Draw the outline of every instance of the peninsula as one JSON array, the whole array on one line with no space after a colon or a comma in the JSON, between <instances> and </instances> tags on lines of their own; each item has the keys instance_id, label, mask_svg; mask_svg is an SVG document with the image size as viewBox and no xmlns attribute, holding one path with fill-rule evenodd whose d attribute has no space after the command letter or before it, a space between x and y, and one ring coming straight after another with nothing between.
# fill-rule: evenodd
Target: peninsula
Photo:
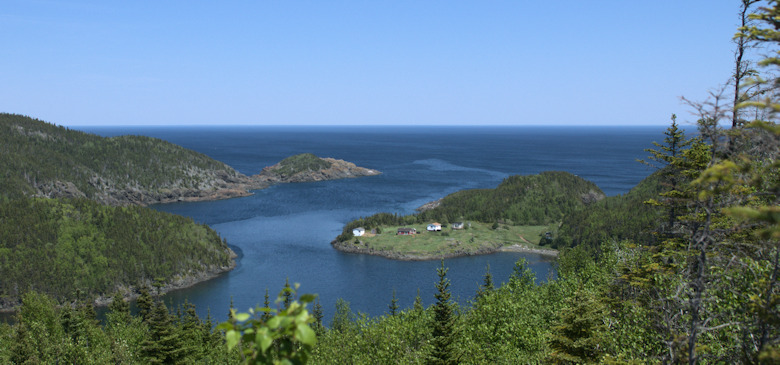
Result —
<instances>
[{"instance_id":1,"label":"peninsula","mask_svg":"<svg viewBox=\"0 0 780 365\"><path fill-rule=\"evenodd\" d=\"M121 206L224 199L252 195L251 190L259 190L278 183L317 181L376 175L379 171L358 167L346 161L303 154L289 157L253 176L246 176L226 164L205 155L159 139L140 136L103 137L58 126L25 116L0 112L0 164L4 169L0 184L2 195L7 197L86 198L106 205Z\"/></svg>"},{"instance_id":2,"label":"peninsula","mask_svg":"<svg viewBox=\"0 0 780 365\"><path fill-rule=\"evenodd\" d=\"M488 254L500 251L524 251L557 256L557 251L549 247L564 216L580 210L604 198L605 194L593 183L566 172L544 172L538 175L510 176L494 189L480 189L459 191L434 202L428 203L417 209L417 213L404 216L387 213L380 213L348 223L341 234L331 244L335 249L345 252L375 255L401 260L427 260L472 255Z\"/></svg>"},{"instance_id":3,"label":"peninsula","mask_svg":"<svg viewBox=\"0 0 780 365\"><path fill-rule=\"evenodd\" d=\"M23 295L33 289L64 303L72 301L78 292L102 305L116 292L127 298L135 297L142 287L156 286L158 294L188 286L211 278L234 268L236 255L216 231L191 219L157 211L143 206L160 203L222 199L251 195L251 191L280 183L304 182L377 175L379 171L362 168L345 161L305 154L289 157L253 176L246 176L227 165L202 154L159 139L139 136L104 137L73 130L21 115L0 112L0 261L0 311L9 311L19 306Z\"/></svg>"}]
</instances>

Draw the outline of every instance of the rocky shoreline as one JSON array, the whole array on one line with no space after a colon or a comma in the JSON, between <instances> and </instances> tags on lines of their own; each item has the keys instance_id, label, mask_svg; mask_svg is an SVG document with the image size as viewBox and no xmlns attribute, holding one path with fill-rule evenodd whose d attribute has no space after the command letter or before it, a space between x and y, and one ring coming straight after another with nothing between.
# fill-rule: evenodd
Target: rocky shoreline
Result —
<instances>
[{"instance_id":1,"label":"rocky shoreline","mask_svg":"<svg viewBox=\"0 0 780 365\"><path fill-rule=\"evenodd\" d=\"M353 163L333 158L318 158L326 163L329 167L317 170L302 171L291 175L287 175L281 172L282 166L278 164L272 166L266 167L258 174L251 176L253 180L260 184L296 183L305 182L312 182L369 176L378 175L382 173L376 170L357 166Z\"/></svg>"},{"instance_id":2,"label":"rocky shoreline","mask_svg":"<svg viewBox=\"0 0 780 365\"><path fill-rule=\"evenodd\" d=\"M335 240L331 242L333 248L339 251L348 253L372 255L400 261L423 261L447 259L457 257L468 256L485 255L500 252L525 252L551 256L557 256L559 252L555 250L539 249L526 247L518 245L510 245L494 244L491 246L486 246L473 251L469 251L461 250L439 254L419 254L403 253L394 251L378 250L358 245L348 242L339 242Z\"/></svg>"},{"instance_id":3,"label":"rocky shoreline","mask_svg":"<svg viewBox=\"0 0 780 365\"><path fill-rule=\"evenodd\" d=\"M204 181L199 187L177 187L165 188L152 191L145 190L139 187L117 188L99 178L95 178L89 183L100 190L91 198L102 204L115 206L122 205L137 205L144 206L177 202L193 202L219 200L250 196L253 190L261 190L276 184L289 183L312 182L379 175L380 171L357 166L353 163L333 158L318 158L327 163L329 167L318 170L300 172L289 176L279 173L280 165L278 164L264 168L259 174L247 176L235 171L217 171L204 176ZM71 182L51 181L37 184L35 196L51 198L83 198L87 196Z\"/></svg>"},{"instance_id":4,"label":"rocky shoreline","mask_svg":"<svg viewBox=\"0 0 780 365\"><path fill-rule=\"evenodd\" d=\"M178 276L171 281L160 288L156 295L162 295L172 291L187 288L199 283L212 279L226 272L233 270L237 265L236 259L238 256L232 249L228 248L231 260L230 264L226 266L222 266L210 267L205 270ZM128 286L122 286L117 289L122 295L125 301L135 300L140 294L140 287ZM16 311L21 305L21 298L14 300L7 300L0 302L0 313L10 313ZM107 294L95 298L93 304L98 307L107 306L113 301L113 294ZM152 282L146 282L147 286L151 288Z\"/></svg>"}]
</instances>

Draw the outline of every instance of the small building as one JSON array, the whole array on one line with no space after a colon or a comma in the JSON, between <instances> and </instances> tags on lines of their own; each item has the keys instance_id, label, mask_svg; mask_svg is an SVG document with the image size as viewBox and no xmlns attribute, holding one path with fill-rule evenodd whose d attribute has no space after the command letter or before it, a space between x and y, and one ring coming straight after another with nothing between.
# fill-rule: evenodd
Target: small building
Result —
<instances>
[{"instance_id":1,"label":"small building","mask_svg":"<svg viewBox=\"0 0 780 365\"><path fill-rule=\"evenodd\" d=\"M354 236L359 237L364 235L365 234L365 230L363 227L354 228L352 232Z\"/></svg>"},{"instance_id":2,"label":"small building","mask_svg":"<svg viewBox=\"0 0 780 365\"><path fill-rule=\"evenodd\" d=\"M462 222L454 222L456 223L452 223L452 229L458 229L456 230L464 229L464 223Z\"/></svg>"},{"instance_id":3,"label":"small building","mask_svg":"<svg viewBox=\"0 0 780 365\"><path fill-rule=\"evenodd\" d=\"M415 228L398 228L397 233L397 235L414 235L417 233Z\"/></svg>"},{"instance_id":4,"label":"small building","mask_svg":"<svg viewBox=\"0 0 780 365\"><path fill-rule=\"evenodd\" d=\"M427 228L428 231L441 231L442 229L442 225L439 223L435 222L428 225Z\"/></svg>"}]
</instances>

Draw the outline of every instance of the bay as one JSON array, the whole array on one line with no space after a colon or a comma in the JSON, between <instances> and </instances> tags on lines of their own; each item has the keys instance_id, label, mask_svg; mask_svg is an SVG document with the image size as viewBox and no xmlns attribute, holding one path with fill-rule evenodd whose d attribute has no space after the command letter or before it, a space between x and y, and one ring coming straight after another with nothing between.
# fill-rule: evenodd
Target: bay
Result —
<instances>
[{"instance_id":1,"label":"bay","mask_svg":"<svg viewBox=\"0 0 780 365\"><path fill-rule=\"evenodd\" d=\"M195 304L201 317L208 311L218 320L225 320L232 297L235 309L243 311L262 303L266 288L273 299L287 281L300 284L300 293L317 293L327 318L332 317L337 299L342 298L350 303L352 310L374 315L386 313L394 289L402 308L410 307L418 291L426 306L434 302L437 261L407 262L335 251L330 244L348 221L379 212L408 214L421 205L459 190L496 187L503 178L515 174L532 174L552 170L567 171L594 182L608 195L624 194L652 171L634 160L646 156L652 141L662 141L664 127L499 127L368 126L229 126L133 127L84 127L78 129L106 136L133 134L160 138L197 151L224 162L245 174L253 174L291 155L308 152L321 156L343 159L384 173L378 176L323 182L276 185L247 197L219 201L157 205L154 209L191 217L214 228L239 255L237 269L211 280L165 295L165 301L174 306L187 301ZM464 306L473 298L488 265L497 282L507 281L517 260L525 258L540 282L554 277L554 260L545 256L521 253L499 253L490 255L445 259L454 299Z\"/></svg>"}]
</instances>

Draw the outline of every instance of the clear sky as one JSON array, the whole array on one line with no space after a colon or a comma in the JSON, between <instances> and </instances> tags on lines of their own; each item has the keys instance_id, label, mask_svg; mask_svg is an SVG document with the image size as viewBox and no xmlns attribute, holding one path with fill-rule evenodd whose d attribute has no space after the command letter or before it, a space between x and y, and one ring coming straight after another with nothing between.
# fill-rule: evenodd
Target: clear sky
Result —
<instances>
[{"instance_id":1,"label":"clear sky","mask_svg":"<svg viewBox=\"0 0 780 365\"><path fill-rule=\"evenodd\" d=\"M731 39L736 30L738 0L647 0L377 1L68 1L0 0L0 111L23 114L62 125L296 124L555 125L666 125L672 112L684 120L694 120L679 96L702 101L707 92L726 82L731 73L734 47Z\"/></svg>"}]
</instances>

